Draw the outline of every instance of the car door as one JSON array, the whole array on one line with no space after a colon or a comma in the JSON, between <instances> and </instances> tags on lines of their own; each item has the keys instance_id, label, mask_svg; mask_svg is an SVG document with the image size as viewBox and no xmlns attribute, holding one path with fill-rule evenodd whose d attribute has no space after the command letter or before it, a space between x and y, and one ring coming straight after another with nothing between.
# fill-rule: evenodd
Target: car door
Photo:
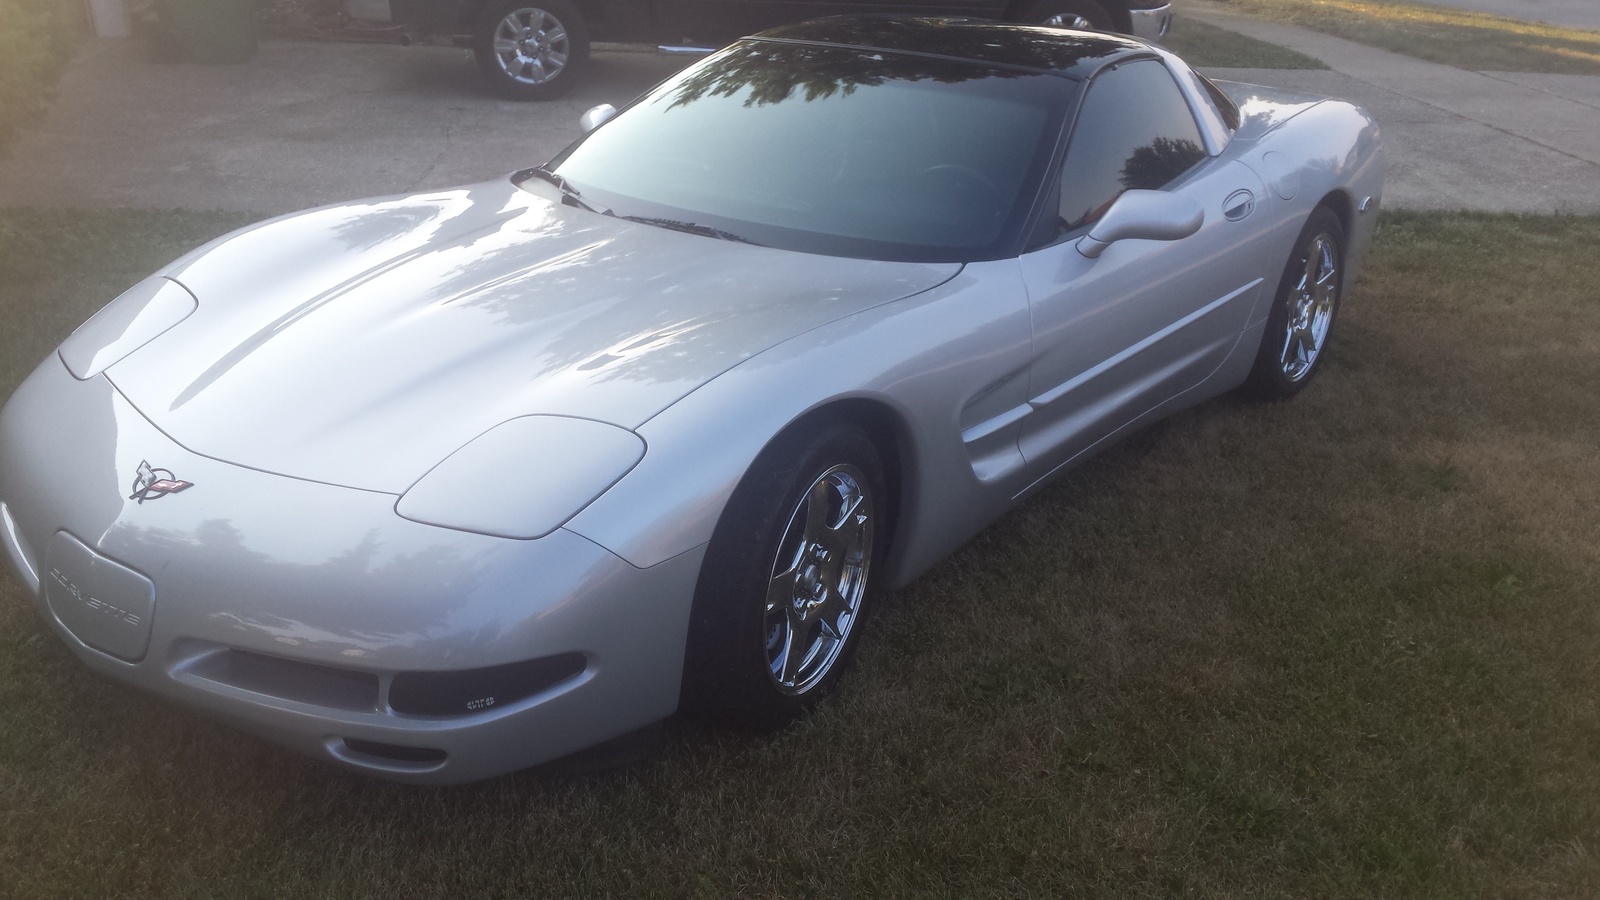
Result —
<instances>
[{"instance_id":1,"label":"car door","mask_svg":"<svg viewBox=\"0 0 1600 900\"><path fill-rule=\"evenodd\" d=\"M1209 158L1189 105L1163 61L1142 58L1099 73L1086 90L1057 184L1058 239L1021 257L1021 268L1033 315L1036 354L1029 371L1030 412L1020 432L1021 449L1032 474L1041 478L1201 381L1218 367L1237 343L1265 277L1247 266L1254 228L1248 217L1265 190L1259 178L1243 164ZM1164 190L1198 202L1205 216L1197 233L1172 241L1129 239L1114 242L1097 258L1087 258L1077 244L1124 190Z\"/></svg>"}]
</instances>

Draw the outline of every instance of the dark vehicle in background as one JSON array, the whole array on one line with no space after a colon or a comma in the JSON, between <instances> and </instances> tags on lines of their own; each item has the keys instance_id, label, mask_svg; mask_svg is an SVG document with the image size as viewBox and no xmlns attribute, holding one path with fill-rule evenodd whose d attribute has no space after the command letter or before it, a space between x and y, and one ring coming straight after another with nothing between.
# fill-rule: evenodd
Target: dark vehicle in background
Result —
<instances>
[{"instance_id":1,"label":"dark vehicle in background","mask_svg":"<svg viewBox=\"0 0 1600 900\"><path fill-rule=\"evenodd\" d=\"M557 97L573 87L588 63L590 41L642 42L691 48L718 48L740 37L777 26L830 15L873 13L975 17L1060 27L1122 32L1151 41L1165 36L1171 22L1170 0L936 0L920 3L867 0L820 2L816 0L346 0L346 10L353 18L402 24L416 38L451 37L471 46L482 74L500 94L515 99L537 100Z\"/></svg>"}]
</instances>

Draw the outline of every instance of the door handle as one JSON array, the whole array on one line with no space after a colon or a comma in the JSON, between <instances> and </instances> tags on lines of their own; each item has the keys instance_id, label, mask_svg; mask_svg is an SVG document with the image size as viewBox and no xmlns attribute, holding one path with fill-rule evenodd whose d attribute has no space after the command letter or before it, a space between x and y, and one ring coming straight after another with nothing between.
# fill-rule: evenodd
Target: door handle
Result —
<instances>
[{"instance_id":1,"label":"door handle","mask_svg":"<svg viewBox=\"0 0 1600 900\"><path fill-rule=\"evenodd\" d=\"M1224 217L1229 221L1239 221L1250 215L1255 207L1255 196L1249 189L1239 189L1230 194L1224 202L1223 211Z\"/></svg>"}]
</instances>

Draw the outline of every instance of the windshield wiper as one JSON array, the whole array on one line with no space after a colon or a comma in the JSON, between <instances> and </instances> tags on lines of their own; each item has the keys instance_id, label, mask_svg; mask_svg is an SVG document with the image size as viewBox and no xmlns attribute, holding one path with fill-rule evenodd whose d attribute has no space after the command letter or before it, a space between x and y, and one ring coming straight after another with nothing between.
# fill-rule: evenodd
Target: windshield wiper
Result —
<instances>
[{"instance_id":1,"label":"windshield wiper","mask_svg":"<svg viewBox=\"0 0 1600 900\"><path fill-rule=\"evenodd\" d=\"M621 218L631 221L665 228L686 233L761 246L756 242L737 234L702 224L665 218L634 216L621 216Z\"/></svg>"},{"instance_id":2,"label":"windshield wiper","mask_svg":"<svg viewBox=\"0 0 1600 900\"><path fill-rule=\"evenodd\" d=\"M604 215L611 215L610 210L600 209L585 201L579 191L571 186L569 182L562 176L541 166L528 170L529 173L556 186L561 192L564 199L588 211Z\"/></svg>"},{"instance_id":3,"label":"windshield wiper","mask_svg":"<svg viewBox=\"0 0 1600 900\"><path fill-rule=\"evenodd\" d=\"M620 216L620 218L635 222L707 237L761 246L754 241L732 232L697 223L666 218L635 216ZM557 187L562 193L564 200L591 212L616 217L611 209L601 209L584 200L580 192L570 184L566 178L542 166L526 170L528 174L538 177Z\"/></svg>"}]
</instances>

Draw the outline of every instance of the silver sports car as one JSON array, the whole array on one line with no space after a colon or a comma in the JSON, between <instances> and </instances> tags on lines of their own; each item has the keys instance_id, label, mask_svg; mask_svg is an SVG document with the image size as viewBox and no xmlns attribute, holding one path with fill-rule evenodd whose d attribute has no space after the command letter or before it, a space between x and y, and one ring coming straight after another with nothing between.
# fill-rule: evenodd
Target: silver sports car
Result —
<instances>
[{"instance_id":1,"label":"silver sports car","mask_svg":"<svg viewBox=\"0 0 1600 900\"><path fill-rule=\"evenodd\" d=\"M1321 368L1343 290L1353 281L1372 233L1382 176L1378 127L1349 103L1208 81L1163 49L1121 37L959 19L826 19L749 37L678 74L621 110L592 109L584 136L548 164L470 187L330 206L261 223L191 252L111 301L38 366L0 413L0 538L50 626L91 669L200 709L300 751L381 777L436 784L480 779L568 754L692 708L769 724L787 722L836 684L878 591L906 584L1054 475L1149 421L1236 387L1266 399L1292 396Z\"/></svg>"}]
</instances>

